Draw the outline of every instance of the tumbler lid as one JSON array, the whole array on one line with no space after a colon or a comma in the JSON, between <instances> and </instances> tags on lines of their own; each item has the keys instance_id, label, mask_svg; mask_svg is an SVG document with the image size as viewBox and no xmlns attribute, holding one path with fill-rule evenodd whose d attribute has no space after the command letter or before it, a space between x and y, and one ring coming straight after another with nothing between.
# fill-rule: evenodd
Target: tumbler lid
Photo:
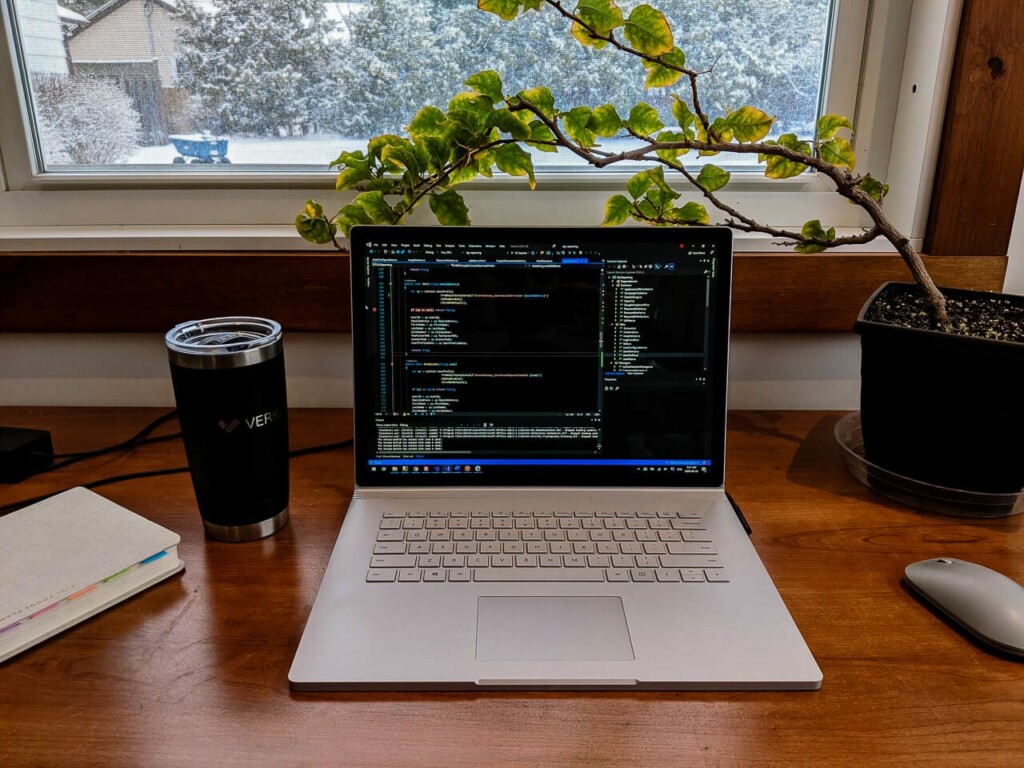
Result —
<instances>
[{"instance_id":1,"label":"tumbler lid","mask_svg":"<svg viewBox=\"0 0 1024 768\"><path fill-rule=\"evenodd\" d=\"M272 320L255 317L236 317L212 318L182 323L171 329L165 336L171 362L178 366L192 368L230 368L248 366L273 358L281 353L282 330L280 324Z\"/></svg>"}]
</instances>

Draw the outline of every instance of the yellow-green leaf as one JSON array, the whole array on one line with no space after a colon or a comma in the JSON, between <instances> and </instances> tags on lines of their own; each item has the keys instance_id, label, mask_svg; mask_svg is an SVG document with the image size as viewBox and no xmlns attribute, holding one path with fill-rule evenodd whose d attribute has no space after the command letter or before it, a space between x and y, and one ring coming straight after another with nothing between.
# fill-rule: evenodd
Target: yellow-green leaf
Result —
<instances>
[{"instance_id":1,"label":"yellow-green leaf","mask_svg":"<svg viewBox=\"0 0 1024 768\"><path fill-rule=\"evenodd\" d=\"M438 136L443 135L448 121L441 110L433 106L425 106L416 114L411 122L407 127L409 133L414 139L423 136Z\"/></svg>"},{"instance_id":2,"label":"yellow-green leaf","mask_svg":"<svg viewBox=\"0 0 1024 768\"><path fill-rule=\"evenodd\" d=\"M532 146L541 151L550 152L557 152L557 147L547 142L554 142L555 138L553 133L547 124L538 118L529 123L530 135L528 142Z\"/></svg>"},{"instance_id":3,"label":"yellow-green leaf","mask_svg":"<svg viewBox=\"0 0 1024 768\"><path fill-rule=\"evenodd\" d=\"M682 132L668 130L660 132L655 138L658 143L673 143L686 141L688 137ZM689 148L665 148L656 150L658 157L664 160L670 161L674 161L689 152Z\"/></svg>"},{"instance_id":4,"label":"yellow-green leaf","mask_svg":"<svg viewBox=\"0 0 1024 768\"><path fill-rule=\"evenodd\" d=\"M682 78L684 73L680 71L685 65L685 54L676 46L670 52L659 57L661 63L653 62L646 59L642 62L648 73L645 82L645 88L660 87L667 87L672 85Z\"/></svg>"},{"instance_id":5,"label":"yellow-green leaf","mask_svg":"<svg viewBox=\"0 0 1024 768\"><path fill-rule=\"evenodd\" d=\"M631 201L623 195L617 194L608 199L605 206L605 217L602 223L605 226L616 226L625 222L630 216L632 205Z\"/></svg>"},{"instance_id":6,"label":"yellow-green leaf","mask_svg":"<svg viewBox=\"0 0 1024 768\"><path fill-rule=\"evenodd\" d=\"M783 157L772 155L765 155L766 166L765 177L775 179L782 179L797 176L803 173L807 170L808 166L788 159Z\"/></svg>"},{"instance_id":7,"label":"yellow-green leaf","mask_svg":"<svg viewBox=\"0 0 1024 768\"><path fill-rule=\"evenodd\" d=\"M657 56L671 52L674 46L672 32L667 20L662 12L645 3L636 7L625 21L624 34L631 46L641 53L652 56Z\"/></svg>"},{"instance_id":8,"label":"yellow-green leaf","mask_svg":"<svg viewBox=\"0 0 1024 768\"><path fill-rule=\"evenodd\" d=\"M857 186L868 194L871 198L877 202L881 202L889 191L889 186L874 178L868 174L859 182Z\"/></svg>"},{"instance_id":9,"label":"yellow-green leaf","mask_svg":"<svg viewBox=\"0 0 1024 768\"><path fill-rule=\"evenodd\" d=\"M685 131L693 126L696 120L694 113L690 110L689 106L676 95L673 95L673 100L672 113L681 128Z\"/></svg>"},{"instance_id":10,"label":"yellow-green leaf","mask_svg":"<svg viewBox=\"0 0 1024 768\"><path fill-rule=\"evenodd\" d=\"M852 123L844 116L833 114L829 114L821 117L817 123L817 139L820 141L827 141L835 137L836 133L842 128L853 129Z\"/></svg>"},{"instance_id":11,"label":"yellow-green leaf","mask_svg":"<svg viewBox=\"0 0 1024 768\"><path fill-rule=\"evenodd\" d=\"M515 19L520 12L523 3L519 0L478 0L477 7L481 10L495 14L507 21Z\"/></svg>"},{"instance_id":12,"label":"yellow-green leaf","mask_svg":"<svg viewBox=\"0 0 1024 768\"><path fill-rule=\"evenodd\" d=\"M537 87L521 91L517 97L529 103L538 109L541 114L551 119L555 118L555 109L554 98L550 90L545 87Z\"/></svg>"},{"instance_id":13,"label":"yellow-green leaf","mask_svg":"<svg viewBox=\"0 0 1024 768\"><path fill-rule=\"evenodd\" d=\"M395 223L396 216L391 207L386 201L382 191L368 191L360 194L352 201L363 208L372 223L383 223L390 224Z\"/></svg>"},{"instance_id":14,"label":"yellow-green leaf","mask_svg":"<svg viewBox=\"0 0 1024 768\"><path fill-rule=\"evenodd\" d=\"M486 70L474 74L463 83L476 91L476 92L489 98L496 103L503 100L503 87L501 79L498 73L493 70Z\"/></svg>"},{"instance_id":15,"label":"yellow-green leaf","mask_svg":"<svg viewBox=\"0 0 1024 768\"><path fill-rule=\"evenodd\" d=\"M573 37L578 41L585 46L600 49L608 45L608 41L597 37L594 37L587 28L574 21L571 26L570 31Z\"/></svg>"},{"instance_id":16,"label":"yellow-green leaf","mask_svg":"<svg viewBox=\"0 0 1024 768\"><path fill-rule=\"evenodd\" d=\"M692 201L687 203L683 207L672 209L669 213L672 220L681 224L698 225L705 225L710 222L710 218L705 207L698 203Z\"/></svg>"},{"instance_id":17,"label":"yellow-green leaf","mask_svg":"<svg viewBox=\"0 0 1024 768\"><path fill-rule=\"evenodd\" d=\"M335 187L337 191L351 189L359 183L371 179L371 174L368 162L362 164L345 168L339 172L337 177Z\"/></svg>"},{"instance_id":18,"label":"yellow-green leaf","mask_svg":"<svg viewBox=\"0 0 1024 768\"><path fill-rule=\"evenodd\" d=\"M498 169L511 176L528 176L531 189L535 189L536 183L531 155L516 144L508 144L500 147L494 152L495 163Z\"/></svg>"},{"instance_id":19,"label":"yellow-green leaf","mask_svg":"<svg viewBox=\"0 0 1024 768\"><path fill-rule=\"evenodd\" d=\"M596 137L594 132L588 127L592 114L591 108L584 106L579 106L562 115L562 119L566 134L574 141L581 146L586 147L594 146Z\"/></svg>"},{"instance_id":20,"label":"yellow-green leaf","mask_svg":"<svg viewBox=\"0 0 1024 768\"><path fill-rule=\"evenodd\" d=\"M507 109L503 108L492 112L489 118L491 125L506 133L510 134L514 139L523 140L530 138L530 130L527 124L525 124L519 116L520 113L512 113Z\"/></svg>"},{"instance_id":21,"label":"yellow-green leaf","mask_svg":"<svg viewBox=\"0 0 1024 768\"><path fill-rule=\"evenodd\" d=\"M362 206L353 203L343 207L331 221L332 227L336 227L345 237L349 236L352 227L359 224L367 224L372 223L368 215Z\"/></svg>"},{"instance_id":22,"label":"yellow-green leaf","mask_svg":"<svg viewBox=\"0 0 1024 768\"><path fill-rule=\"evenodd\" d=\"M576 9L576 14L582 22L600 34L606 35L615 29L623 25L623 15L621 9L611 0L579 0Z\"/></svg>"},{"instance_id":23,"label":"yellow-green leaf","mask_svg":"<svg viewBox=\"0 0 1024 768\"><path fill-rule=\"evenodd\" d=\"M471 223L468 215L469 211L462 197L457 191L450 189L441 193L432 193L429 198L429 206L441 225L467 225Z\"/></svg>"},{"instance_id":24,"label":"yellow-green leaf","mask_svg":"<svg viewBox=\"0 0 1024 768\"><path fill-rule=\"evenodd\" d=\"M841 166L853 171L856 161L855 153L849 141L840 137L836 137L819 145L819 155L821 159L835 166Z\"/></svg>"},{"instance_id":25,"label":"yellow-green leaf","mask_svg":"<svg viewBox=\"0 0 1024 768\"><path fill-rule=\"evenodd\" d=\"M631 131L642 136L650 136L665 127L656 109L645 102L640 102L632 108L626 124Z\"/></svg>"},{"instance_id":26,"label":"yellow-green leaf","mask_svg":"<svg viewBox=\"0 0 1024 768\"><path fill-rule=\"evenodd\" d=\"M721 123L732 135L737 141L751 143L756 142L768 135L775 118L759 109L749 106L745 106L728 114Z\"/></svg>"},{"instance_id":27,"label":"yellow-green leaf","mask_svg":"<svg viewBox=\"0 0 1024 768\"><path fill-rule=\"evenodd\" d=\"M315 244L325 244L331 241L337 230L333 224L327 221L321 205L314 200L307 200L306 205L295 218L295 227L298 233L306 240Z\"/></svg>"},{"instance_id":28,"label":"yellow-green leaf","mask_svg":"<svg viewBox=\"0 0 1024 768\"><path fill-rule=\"evenodd\" d=\"M606 137L611 137L616 135L622 129L622 121L615 107L609 103L595 108L592 112L588 126L591 130L599 136Z\"/></svg>"},{"instance_id":29,"label":"yellow-green leaf","mask_svg":"<svg viewBox=\"0 0 1024 768\"><path fill-rule=\"evenodd\" d=\"M697 184L709 192L713 192L723 187L729 182L731 175L730 173L712 164L709 164L702 167L700 172L697 177Z\"/></svg>"}]
</instances>

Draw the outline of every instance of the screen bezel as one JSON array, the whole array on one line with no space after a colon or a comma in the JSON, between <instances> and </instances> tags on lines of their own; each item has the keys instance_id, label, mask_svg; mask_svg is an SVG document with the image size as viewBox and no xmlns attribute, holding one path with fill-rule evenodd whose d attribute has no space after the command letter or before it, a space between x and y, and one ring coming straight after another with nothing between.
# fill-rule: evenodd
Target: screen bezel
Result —
<instances>
[{"instance_id":1,"label":"screen bezel","mask_svg":"<svg viewBox=\"0 0 1024 768\"><path fill-rule=\"evenodd\" d=\"M357 225L350 232L350 262L351 324L353 357L352 372L354 396L354 439L355 481L357 486L374 488L511 486L516 487L621 487L718 488L724 483L728 364L732 275L732 231L725 227L617 227L456 227ZM711 466L706 474L612 471L605 466L575 467L522 467L516 470L516 477L504 476L499 480L487 473L458 475L458 482L452 482L453 475L410 474L371 472L369 436L373 434L372 384L365 370L369 353L366 334L363 287L368 241L399 245L428 238L436 240L442 231L445 241L459 244L470 243L507 242L509 238L522 239L526 233L544 242L574 244L594 240L604 243L674 244L697 241L714 244L719 255L713 322L716 329L713 354L721 375L716 377L712 392L713 407L716 413L712 435Z\"/></svg>"}]
</instances>

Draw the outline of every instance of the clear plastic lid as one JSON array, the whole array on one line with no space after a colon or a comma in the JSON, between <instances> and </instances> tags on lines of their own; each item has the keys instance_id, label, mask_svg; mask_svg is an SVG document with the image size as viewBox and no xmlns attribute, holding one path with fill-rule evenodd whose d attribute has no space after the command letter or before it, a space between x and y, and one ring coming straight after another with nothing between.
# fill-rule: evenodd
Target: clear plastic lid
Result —
<instances>
[{"instance_id":1,"label":"clear plastic lid","mask_svg":"<svg viewBox=\"0 0 1024 768\"><path fill-rule=\"evenodd\" d=\"M165 336L171 362L184 367L205 368L237 367L255 364L277 356L281 351L282 330L280 324L272 320L255 317L219 317L182 323L171 329Z\"/></svg>"}]
</instances>

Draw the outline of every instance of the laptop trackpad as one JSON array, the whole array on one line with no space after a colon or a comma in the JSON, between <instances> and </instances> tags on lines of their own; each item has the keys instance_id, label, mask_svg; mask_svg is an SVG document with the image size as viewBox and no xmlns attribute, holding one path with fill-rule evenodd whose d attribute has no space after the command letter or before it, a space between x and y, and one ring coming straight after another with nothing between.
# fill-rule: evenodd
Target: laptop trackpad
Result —
<instances>
[{"instance_id":1,"label":"laptop trackpad","mask_svg":"<svg viewBox=\"0 0 1024 768\"><path fill-rule=\"evenodd\" d=\"M634 660L634 656L621 598L617 597L480 597L478 601L478 618L476 659L493 661L611 661Z\"/></svg>"}]
</instances>

